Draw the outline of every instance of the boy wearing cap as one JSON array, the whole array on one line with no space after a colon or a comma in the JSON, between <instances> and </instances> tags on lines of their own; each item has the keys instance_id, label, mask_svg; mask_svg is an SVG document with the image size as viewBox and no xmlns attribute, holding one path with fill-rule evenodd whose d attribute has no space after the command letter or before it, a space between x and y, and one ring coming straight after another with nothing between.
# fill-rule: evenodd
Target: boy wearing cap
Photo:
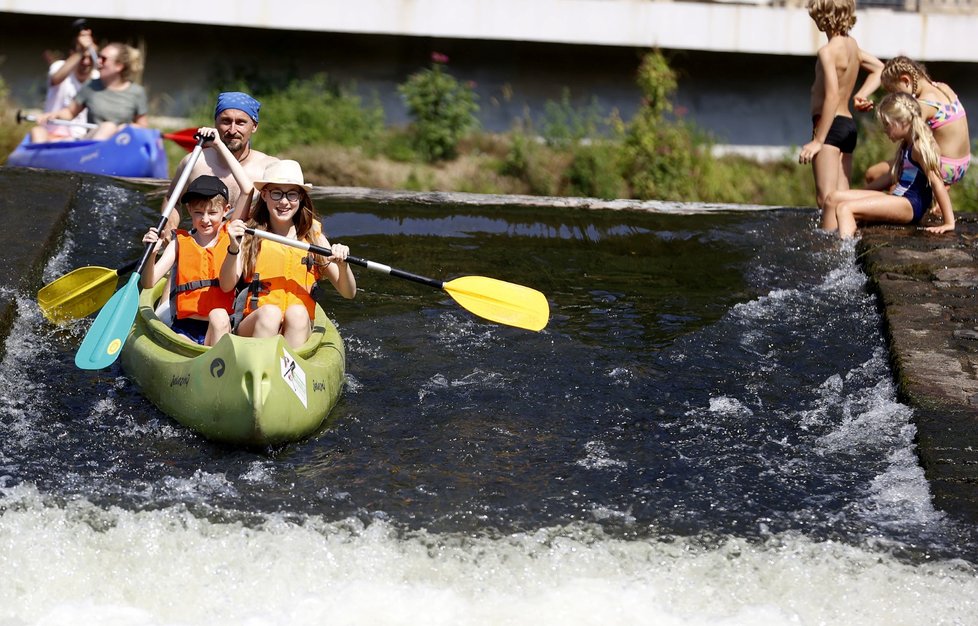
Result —
<instances>
[{"instance_id":1,"label":"boy wearing cap","mask_svg":"<svg viewBox=\"0 0 978 626\"><path fill-rule=\"evenodd\" d=\"M225 259L230 241L223 218L230 209L228 187L218 178L207 174L196 178L190 183L180 200L187 208L193 223L193 231L178 230L155 264L148 264L142 273L141 284L143 288L150 288L170 271L167 289L174 318L172 329L187 340L208 346L214 345L222 336L231 331L230 314L233 310L233 293L221 290L219 282L220 269ZM155 228L150 228L144 236L142 242L160 244L160 239Z\"/></svg>"},{"instance_id":2,"label":"boy wearing cap","mask_svg":"<svg viewBox=\"0 0 978 626\"><path fill-rule=\"evenodd\" d=\"M225 92L218 95L214 116L216 132L221 141L205 143L205 148L191 173L191 179L204 174L220 178L228 186L230 202L235 205L241 189L234 177L230 164L232 160L242 167L250 180L258 180L268 166L278 161L278 159L251 148L251 137L257 131L261 103L249 95L241 92ZM189 159L189 154L178 165L175 171L173 181L178 180ZM169 229L176 228L180 221L179 211L173 211L170 216ZM172 181L163 205L174 191ZM245 214L234 216L246 219L250 204L245 207Z\"/></svg>"}]
</instances>

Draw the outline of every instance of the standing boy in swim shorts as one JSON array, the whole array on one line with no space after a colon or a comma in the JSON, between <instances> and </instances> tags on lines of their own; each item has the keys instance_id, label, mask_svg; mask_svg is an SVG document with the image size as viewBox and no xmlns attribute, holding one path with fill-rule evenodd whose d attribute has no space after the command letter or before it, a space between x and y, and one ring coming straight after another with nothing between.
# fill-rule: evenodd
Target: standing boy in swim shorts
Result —
<instances>
[{"instance_id":1,"label":"standing boy in swim shorts","mask_svg":"<svg viewBox=\"0 0 978 626\"><path fill-rule=\"evenodd\" d=\"M857 110L867 111L873 108L868 98L879 86L883 64L879 59L861 50L849 33L856 20L854 0L808 0L809 14L820 31L826 34L828 42L818 50L814 81L811 91L811 111L813 123L813 139L802 147L799 157L799 163L813 163L818 208L822 211L820 228L833 231L838 228L835 214L825 210L825 200L832 191L849 189L853 153L857 140L857 128L849 107L850 96ZM852 96L860 68L869 73L858 93Z\"/></svg>"}]
</instances>

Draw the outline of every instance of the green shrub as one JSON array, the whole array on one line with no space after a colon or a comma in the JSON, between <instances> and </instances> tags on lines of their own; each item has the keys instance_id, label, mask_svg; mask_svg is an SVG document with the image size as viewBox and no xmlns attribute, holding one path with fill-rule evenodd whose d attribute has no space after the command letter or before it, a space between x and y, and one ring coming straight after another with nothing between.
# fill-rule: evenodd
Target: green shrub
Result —
<instances>
[{"instance_id":1,"label":"green shrub","mask_svg":"<svg viewBox=\"0 0 978 626\"><path fill-rule=\"evenodd\" d=\"M665 120L665 113L672 110L671 98L677 87L676 76L663 55L657 50L647 54L640 65L637 82L643 96L643 105L630 123L625 126L622 147L622 164L624 176L634 196L641 199L661 199L690 201L703 199L714 194L704 193L703 186L709 179L712 161L709 142L691 125L679 121L673 122Z\"/></svg>"},{"instance_id":2,"label":"green shrub","mask_svg":"<svg viewBox=\"0 0 978 626\"><path fill-rule=\"evenodd\" d=\"M601 142L576 147L573 151L572 159L565 173L566 183L564 189L567 195L610 199L623 197L627 189L618 164L619 146L610 142Z\"/></svg>"},{"instance_id":3,"label":"green shrub","mask_svg":"<svg viewBox=\"0 0 978 626\"><path fill-rule=\"evenodd\" d=\"M454 158L457 153L457 147L464 134L478 125L476 97L472 87L461 83L443 69L445 58L434 54L431 67L411 75L405 83L399 86L399 91L404 98L409 114L413 121L411 128L416 149L423 158L430 162Z\"/></svg>"},{"instance_id":4,"label":"green shrub","mask_svg":"<svg viewBox=\"0 0 978 626\"><path fill-rule=\"evenodd\" d=\"M662 199L682 201L706 200L711 194L703 193L704 185L708 183L713 160L709 152L709 144L701 142L692 128L682 123L665 123L641 110L629 125L622 147L623 173L634 196L641 199Z\"/></svg>"},{"instance_id":5,"label":"green shrub","mask_svg":"<svg viewBox=\"0 0 978 626\"><path fill-rule=\"evenodd\" d=\"M566 149L570 148L586 138L594 138L599 134L601 125L606 125L602 119L596 97L592 99L587 107L575 107L572 102L569 89L564 88L560 102L547 101L544 107L544 113L540 122L541 134L548 146L558 149Z\"/></svg>"},{"instance_id":6,"label":"green shrub","mask_svg":"<svg viewBox=\"0 0 978 626\"><path fill-rule=\"evenodd\" d=\"M560 173L552 170L559 165L553 157L553 152L521 130L517 129L511 133L511 148L503 160L500 170L500 174L514 178L526 184L528 192L535 195L555 195L557 191Z\"/></svg>"},{"instance_id":7,"label":"green shrub","mask_svg":"<svg viewBox=\"0 0 978 626\"><path fill-rule=\"evenodd\" d=\"M291 146L330 143L346 146L359 146L368 151L376 144L384 129L384 111L376 99L365 107L353 87L343 87L330 81L326 75L320 74L309 80L292 82L283 90L255 96L262 101L261 128L260 132L262 151L277 153Z\"/></svg>"}]
</instances>

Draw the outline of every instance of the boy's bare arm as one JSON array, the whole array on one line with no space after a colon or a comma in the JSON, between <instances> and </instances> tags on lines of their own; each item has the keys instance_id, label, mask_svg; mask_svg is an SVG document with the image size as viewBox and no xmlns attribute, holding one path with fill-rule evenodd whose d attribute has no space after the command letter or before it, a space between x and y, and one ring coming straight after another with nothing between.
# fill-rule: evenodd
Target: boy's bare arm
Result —
<instances>
[{"instance_id":1,"label":"boy's bare arm","mask_svg":"<svg viewBox=\"0 0 978 626\"><path fill-rule=\"evenodd\" d=\"M866 78L861 87L853 97L853 103L856 109L860 111L870 111L873 107L873 103L869 98L879 87L881 83L881 75L884 65L878 58L859 48L859 59L861 68L868 73Z\"/></svg>"}]
</instances>

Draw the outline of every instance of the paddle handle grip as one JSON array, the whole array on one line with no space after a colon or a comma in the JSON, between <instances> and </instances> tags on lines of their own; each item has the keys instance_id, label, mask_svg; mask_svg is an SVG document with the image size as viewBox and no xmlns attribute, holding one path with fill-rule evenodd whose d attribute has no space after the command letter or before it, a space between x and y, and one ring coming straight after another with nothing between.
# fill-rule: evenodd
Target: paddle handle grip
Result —
<instances>
[{"instance_id":1,"label":"paddle handle grip","mask_svg":"<svg viewBox=\"0 0 978 626\"><path fill-rule=\"evenodd\" d=\"M88 129L94 129L99 128L97 124L82 122L77 122L73 120L52 119L47 122L57 125L72 126L82 127ZM24 121L36 122L37 118L35 115L25 114L18 110L16 117L17 123L20 123Z\"/></svg>"},{"instance_id":2,"label":"paddle handle grip","mask_svg":"<svg viewBox=\"0 0 978 626\"><path fill-rule=\"evenodd\" d=\"M375 271L439 289L443 288L444 282L394 268L387 265L350 255L346 257L346 262ZM265 231L246 227L245 232L250 235L270 240L285 245L309 251L322 256L332 256L332 252L328 248L286 237Z\"/></svg>"}]
</instances>

